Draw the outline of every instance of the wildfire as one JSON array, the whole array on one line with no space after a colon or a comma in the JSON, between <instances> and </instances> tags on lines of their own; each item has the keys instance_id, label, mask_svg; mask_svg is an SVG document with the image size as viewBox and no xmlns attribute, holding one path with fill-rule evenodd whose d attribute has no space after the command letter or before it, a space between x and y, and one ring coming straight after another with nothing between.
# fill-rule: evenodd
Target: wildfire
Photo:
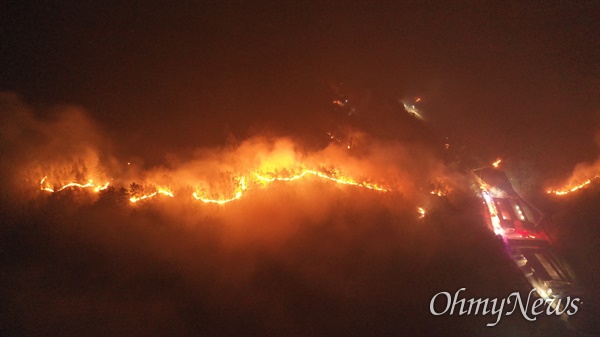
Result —
<instances>
[{"instance_id":1,"label":"wildfire","mask_svg":"<svg viewBox=\"0 0 600 337\"><path fill-rule=\"evenodd\" d=\"M240 199L247 188L245 181L245 177L242 177L239 181L238 187L236 189L234 197L226 199L212 199L200 196L199 196L197 192L193 192L193 197L197 200L199 200L205 203L213 203L221 205L224 204L228 203L232 201Z\"/></svg>"},{"instance_id":2,"label":"wildfire","mask_svg":"<svg viewBox=\"0 0 600 337\"><path fill-rule=\"evenodd\" d=\"M426 213L425 209L421 207L418 207L417 210L420 219L424 218Z\"/></svg>"},{"instance_id":3,"label":"wildfire","mask_svg":"<svg viewBox=\"0 0 600 337\"><path fill-rule=\"evenodd\" d=\"M45 178L44 176L40 182L40 189L46 191L50 192L54 192L54 190L48 187L44 187L44 183L47 178L47 176L45 176Z\"/></svg>"},{"instance_id":4,"label":"wildfire","mask_svg":"<svg viewBox=\"0 0 600 337\"><path fill-rule=\"evenodd\" d=\"M174 195L170 189L166 188L158 187L156 191L150 194L139 196L141 197L131 197L129 200L133 203L135 203L142 200L152 198L158 195L163 195L171 197L174 197Z\"/></svg>"},{"instance_id":5,"label":"wildfire","mask_svg":"<svg viewBox=\"0 0 600 337\"><path fill-rule=\"evenodd\" d=\"M247 183L250 181L259 182L268 184L277 181L287 182L301 179L308 176L313 176L321 179L339 184L359 187L382 192L388 192L392 190L376 184L370 183L364 181L360 182L350 177L337 174L328 174L315 170L305 169L294 175L282 176L271 172L262 174L257 172L249 176L240 176L237 187L235 188L233 196L225 198L216 198L205 194L199 191L195 191L192 195L194 199L204 202L222 205L242 198L248 187ZM75 187L83 189L88 188L93 188L93 191L98 192L104 190L110 186L108 182L103 185L95 185L91 179L85 184L73 182L67 184L56 190L50 187L47 183L47 176L40 180L40 189L44 191L53 192L58 192L71 187ZM135 203L161 195L167 196L173 198L174 194L170 188L157 186L148 191L144 191L132 192L133 196L129 198L130 203Z\"/></svg>"},{"instance_id":6,"label":"wildfire","mask_svg":"<svg viewBox=\"0 0 600 337\"><path fill-rule=\"evenodd\" d=\"M502 160L499 157L497 160L492 163L492 165L494 168L498 168L500 163L501 163Z\"/></svg>"},{"instance_id":7,"label":"wildfire","mask_svg":"<svg viewBox=\"0 0 600 337\"><path fill-rule=\"evenodd\" d=\"M365 182L360 183L349 177L334 177L330 176L318 171L312 170L303 170L300 174L292 176L286 177L267 177L263 176L256 172L255 175L259 180L266 182L283 181L291 181L300 179L310 174L326 180L332 181L339 184L356 186L378 191L387 192L391 190L378 185Z\"/></svg>"},{"instance_id":8,"label":"wildfire","mask_svg":"<svg viewBox=\"0 0 600 337\"><path fill-rule=\"evenodd\" d=\"M430 191L430 194L440 196L438 197L446 196L446 193L440 189L437 189Z\"/></svg>"},{"instance_id":9,"label":"wildfire","mask_svg":"<svg viewBox=\"0 0 600 337\"><path fill-rule=\"evenodd\" d=\"M47 175L40 181L40 189L44 191L51 192L59 192L68 188L73 187L77 187L82 189L87 188L94 188L95 193L105 189L109 187L109 182L108 182L103 185L95 185L91 179L85 184L75 183L77 182L70 182L56 190L55 190L47 185L44 185L44 183L47 179Z\"/></svg>"},{"instance_id":10,"label":"wildfire","mask_svg":"<svg viewBox=\"0 0 600 337\"><path fill-rule=\"evenodd\" d=\"M550 194L561 195L565 195L574 192L587 186L594 180L600 178L600 175L597 175L593 177L578 185L573 186L565 188L561 190L548 190L547 193Z\"/></svg>"},{"instance_id":11,"label":"wildfire","mask_svg":"<svg viewBox=\"0 0 600 337\"><path fill-rule=\"evenodd\" d=\"M109 185L109 183L108 181L105 185L99 186L94 189L95 192L97 192L107 189Z\"/></svg>"}]
</instances>

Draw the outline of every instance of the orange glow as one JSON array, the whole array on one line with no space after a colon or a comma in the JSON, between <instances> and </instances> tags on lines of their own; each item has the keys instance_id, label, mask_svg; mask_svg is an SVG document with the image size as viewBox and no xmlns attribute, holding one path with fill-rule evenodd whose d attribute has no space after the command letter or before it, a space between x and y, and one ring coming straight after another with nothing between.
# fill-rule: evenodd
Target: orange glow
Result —
<instances>
[{"instance_id":1,"label":"orange glow","mask_svg":"<svg viewBox=\"0 0 600 337\"><path fill-rule=\"evenodd\" d=\"M156 191L150 194L144 195L140 197L131 197L129 200L133 203L135 203L139 201L147 199L152 198L160 194L161 195L169 196L170 197L174 197L174 195L170 189L161 187L158 187Z\"/></svg>"},{"instance_id":2,"label":"orange glow","mask_svg":"<svg viewBox=\"0 0 600 337\"><path fill-rule=\"evenodd\" d=\"M58 191L61 191L67 188L72 187L78 187L83 189L84 188L94 187L92 180L89 180L88 183L84 184L74 183L76 182L69 183L60 188Z\"/></svg>"},{"instance_id":3,"label":"orange glow","mask_svg":"<svg viewBox=\"0 0 600 337\"><path fill-rule=\"evenodd\" d=\"M44 187L44 185L43 185L47 178L47 176L45 176L40 182L40 189L46 191L50 192L54 192L54 190L48 187Z\"/></svg>"},{"instance_id":4,"label":"orange glow","mask_svg":"<svg viewBox=\"0 0 600 337\"><path fill-rule=\"evenodd\" d=\"M147 195L144 195L140 197L131 197L130 200L133 203L135 203L142 200L154 197L155 196L159 193L157 192L152 193Z\"/></svg>"},{"instance_id":5,"label":"orange glow","mask_svg":"<svg viewBox=\"0 0 600 337\"><path fill-rule=\"evenodd\" d=\"M240 199L244 195L248 188L249 183L266 185L276 181L287 182L299 180L308 176L312 176L321 179L338 184L358 187L376 191L385 192L391 191L390 189L376 184L354 179L352 177L343 175L336 171L331 171L327 173L315 170L295 168L297 169L284 170L285 173L275 173L279 170L274 166L267 163L263 163L263 168L251 174L245 176L237 175L238 184L233 193L228 196L225 192L225 198L218 194L219 197L202 192L198 189L192 193L192 197L205 203L210 203L222 205ZM110 184L108 182L103 185L95 185L91 179L85 184L74 182L68 183L59 188L52 188L46 176L40 180L40 190L51 192L59 192L68 188L81 188L79 189L91 188L94 192L98 192L107 189ZM173 198L175 194L171 188L151 185L152 189L131 194L129 200L132 204L161 195L167 196ZM438 195L443 195L441 190ZM290 165L298 165L292 162Z\"/></svg>"},{"instance_id":6,"label":"orange glow","mask_svg":"<svg viewBox=\"0 0 600 337\"><path fill-rule=\"evenodd\" d=\"M432 191L431 190L430 194L439 196L440 197L444 196L447 194L440 189L437 189Z\"/></svg>"},{"instance_id":7,"label":"orange glow","mask_svg":"<svg viewBox=\"0 0 600 337\"><path fill-rule=\"evenodd\" d=\"M245 179L243 176L239 181L238 187L237 187L235 191L235 195L231 198L225 199L213 199L202 196L201 196L196 192L193 193L193 197L197 200L199 200L205 203L212 203L222 205L230 202L236 200L240 199L247 188L245 183Z\"/></svg>"},{"instance_id":8,"label":"orange glow","mask_svg":"<svg viewBox=\"0 0 600 337\"><path fill-rule=\"evenodd\" d=\"M494 168L498 168L500 163L501 163L502 160L499 158L494 162L492 164Z\"/></svg>"},{"instance_id":9,"label":"orange glow","mask_svg":"<svg viewBox=\"0 0 600 337\"><path fill-rule=\"evenodd\" d=\"M170 189L165 188L161 188L159 187L157 192L160 194L171 197L174 197L174 195L171 191Z\"/></svg>"},{"instance_id":10,"label":"orange glow","mask_svg":"<svg viewBox=\"0 0 600 337\"><path fill-rule=\"evenodd\" d=\"M360 183L349 177L333 177L315 170L303 170L302 172L296 175L288 176L277 176L273 174L269 174L269 176L263 175L256 173L254 175L259 182L270 183L277 181L292 181L299 180L309 175L311 175L334 182L339 184L355 186L383 192L391 191L389 189L381 187L381 186L364 182ZM193 192L193 197L197 200L199 200L205 203L212 203L221 205L240 199L244 194L247 189L246 181L246 177L242 177L239 181L238 187L236 188L234 196L229 198L211 198L202 195L198 192Z\"/></svg>"},{"instance_id":11,"label":"orange glow","mask_svg":"<svg viewBox=\"0 0 600 337\"><path fill-rule=\"evenodd\" d=\"M417 211L419 214L419 218L421 219L425 217L426 212L424 208L420 207L419 208L418 206Z\"/></svg>"},{"instance_id":12,"label":"orange glow","mask_svg":"<svg viewBox=\"0 0 600 337\"><path fill-rule=\"evenodd\" d=\"M600 175L597 175L593 177L578 185L571 186L558 190L547 190L547 194L552 194L559 195L559 196L568 194L574 192L587 186L594 180L600 178Z\"/></svg>"},{"instance_id":13,"label":"orange glow","mask_svg":"<svg viewBox=\"0 0 600 337\"><path fill-rule=\"evenodd\" d=\"M94 189L95 192L97 192L107 189L109 185L109 183L108 181L105 185L99 186Z\"/></svg>"},{"instance_id":14,"label":"orange glow","mask_svg":"<svg viewBox=\"0 0 600 337\"><path fill-rule=\"evenodd\" d=\"M377 185L364 182L360 183L349 177L332 177L325 174L321 172L313 170L304 170L299 174L294 176L286 177L266 177L259 174L255 172L255 176L260 180L264 182L283 181L291 181L300 179L307 175L313 175L323 179L329 180L339 184L356 186L378 191L387 192L391 190Z\"/></svg>"},{"instance_id":15,"label":"orange glow","mask_svg":"<svg viewBox=\"0 0 600 337\"><path fill-rule=\"evenodd\" d=\"M59 192L68 188L73 187L82 188L80 189L89 188L94 188L94 192L98 192L105 189L109 186L108 182L103 185L95 185L91 179L85 184L75 183L77 182L71 182L64 185L55 191L55 190L47 185L48 184L44 185L47 179L46 175L40 182L40 189L44 191L51 192Z\"/></svg>"}]
</instances>

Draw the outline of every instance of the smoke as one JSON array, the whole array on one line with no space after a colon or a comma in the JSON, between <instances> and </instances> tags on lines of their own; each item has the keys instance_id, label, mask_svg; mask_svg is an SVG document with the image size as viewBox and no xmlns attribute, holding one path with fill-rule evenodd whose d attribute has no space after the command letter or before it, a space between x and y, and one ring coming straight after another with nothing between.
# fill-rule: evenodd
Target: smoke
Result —
<instances>
[{"instance_id":1,"label":"smoke","mask_svg":"<svg viewBox=\"0 0 600 337\"><path fill-rule=\"evenodd\" d=\"M449 330L461 335L481 334L486 317L469 317L469 321L432 318L427 306L434 293L466 287L477 297L500 297L523 287L519 273L482 222L479 212L481 202L469 193L464 175L447 165L425 144L372 139L367 149L356 153L336 144L317 149L303 147L302 139L256 136L236 144L218 148L201 148L185 158L169 155L163 166L151 168L111 156L111 149L120 142L108 140L80 108L68 107L57 109L43 121L14 96L2 95L2 227L2 250L8 254L2 265L3 335L192 335L286 335L447 334ZM257 173L287 177L306 169L318 170L332 176L385 186L388 192L337 183L311 175L292 181L262 182L252 177ZM109 180L111 187L99 192L75 188L53 193L40 190L40 179L45 176L57 186L70 181ZM149 191L159 186L171 189L173 197L161 195L132 204L127 198L135 192L131 182ZM213 198L232 198L243 177L247 178L247 187L240 198L224 205L206 204L191 197L194 192ZM511 317L505 321L531 334L556 328L553 324L532 326ZM449 193L448 197L431 196L429 185L444 186ZM415 208L428 209L422 220Z\"/></svg>"},{"instance_id":2,"label":"smoke","mask_svg":"<svg viewBox=\"0 0 600 337\"><path fill-rule=\"evenodd\" d=\"M102 180L106 179L107 169L114 166L114 159L110 155L110 142L101 133L94 123L81 108L74 106L57 107L47 111L47 117L43 120L35 116L32 108L23 103L14 93L0 93L0 136L3 158L1 166L4 188L2 192L4 198L16 199L26 197L31 198L36 187L44 176L48 176L57 184L73 181Z\"/></svg>"},{"instance_id":3,"label":"smoke","mask_svg":"<svg viewBox=\"0 0 600 337\"><path fill-rule=\"evenodd\" d=\"M563 191L567 192L575 188L580 187L584 187L592 181L596 179L600 178L600 155L596 160L592 162L581 162L576 164L569 178L566 179L562 184L560 189L557 189L557 191ZM595 134L594 140L600 150L600 131Z\"/></svg>"},{"instance_id":4,"label":"smoke","mask_svg":"<svg viewBox=\"0 0 600 337\"><path fill-rule=\"evenodd\" d=\"M194 228L207 219L218 224L228 246L235 247L255 240L275 250L312 224L330 223L333 229L341 219L334 220L340 203L360 214L388 213L390 217L413 222L419 221L415 209L432 205L430 189L442 187L446 192L465 187L465 177L457 170L446 167L427 144L413 143L409 145L397 141L370 139L367 146L357 152L350 151L343 145L333 144L317 149L307 147L302 139L256 135L238 143L216 148L199 148L184 158L166 153L164 165L147 169L140 161L128 161L114 157L110 151L122 141L108 139L82 109L70 106L52 108L48 117L43 118L13 94L2 94L2 117L1 133L3 153L2 170L3 179L2 198L9 203L25 204L32 200L56 213L73 214L82 204L100 207L124 203L126 213L152 211L177 228ZM96 188L109 183L109 188L98 193L76 187L59 190L68 183L86 184L91 180ZM239 199L225 205L206 204L192 196L218 200ZM258 174L267 177L301 177L292 181L265 181L257 178ZM128 198L152 196L133 205ZM460 204L464 198L452 196L449 201ZM301 176L306 170L321 172L322 176L311 174ZM382 191L365 188L355 184L381 187ZM169 195L155 194L158 190L169 191ZM147 144L150 148L157 140L150 139ZM364 222L378 222L368 216ZM334 177L335 181L322 177ZM350 185L338 181L348 181Z\"/></svg>"},{"instance_id":5,"label":"smoke","mask_svg":"<svg viewBox=\"0 0 600 337\"><path fill-rule=\"evenodd\" d=\"M167 188L177 196L190 196L194 191L209 197L222 199L235 194L235 189L243 177L253 187L266 187L256 183L256 173L289 177L305 170L315 170L331 176L363 183L385 186L398 194L413 195L433 181L446 181L450 186L452 179L447 179L451 174L437 156L425 143L404 144L393 140L379 141L375 138L371 140L359 151L350 151L344 145L332 144L324 148L310 149L302 145L311 141L281 137L255 136L237 144L219 148L200 148L184 159L166 153L163 167L146 168L140 161L118 159L112 155L113 146L117 146L118 141L108 139L81 108L70 106L53 108L46 119L37 118L33 111L12 94L2 94L2 125L1 134L4 157L2 170L7 181L11 198L17 196L31 198L39 193L40 181L45 177L42 187L57 190L69 183L85 184L91 181L98 186L107 183L113 186L129 188L131 182L142 186L142 192L162 187ZM149 139L146 145L150 148L161 140ZM315 179L308 176L302 183L312 184Z\"/></svg>"},{"instance_id":6,"label":"smoke","mask_svg":"<svg viewBox=\"0 0 600 337\"><path fill-rule=\"evenodd\" d=\"M596 178L600 176L600 157L594 161L590 163L586 162L578 163L575 167L573 171L572 175L568 180L568 184L572 184L579 183L583 182L587 180Z\"/></svg>"}]
</instances>

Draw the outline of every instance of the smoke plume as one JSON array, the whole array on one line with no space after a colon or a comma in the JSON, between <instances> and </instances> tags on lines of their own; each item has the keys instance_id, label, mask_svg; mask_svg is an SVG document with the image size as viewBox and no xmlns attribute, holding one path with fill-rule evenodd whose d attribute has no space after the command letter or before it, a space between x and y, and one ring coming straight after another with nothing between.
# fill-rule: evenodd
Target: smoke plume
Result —
<instances>
[{"instance_id":1,"label":"smoke plume","mask_svg":"<svg viewBox=\"0 0 600 337\"><path fill-rule=\"evenodd\" d=\"M185 158L169 155L162 166L150 167L113 156L111 149L126 140L108 139L81 109L71 107L57 108L43 120L15 96L2 95L2 227L2 251L7 253L2 266L3 334L30 335L329 335L446 334L453 331L459 335L481 334L489 317L447 318L433 319L427 308L433 294L465 287L475 296L500 297L523 287L521 276L480 218L480 201L469 192L466 178L457 170L449 167L425 144L373 139L368 148L356 153L336 144L317 149L304 147L301 139L259 136L219 148L199 148ZM553 321L530 326L516 318L506 318L505 333L513 326L531 334L556 328ZM62 184L73 182L83 184L90 180L111 185L101 190L72 187L59 191ZM317 170L329 179L311 173L292 181L256 179L256 172L272 178L294 176L305 170ZM160 194L134 203L128 199L135 193L148 193L167 188L173 196ZM224 200L240 194L239 198L221 205L194 199L193 194ZM431 195L429 189L442 187L449 193L445 196ZM328 178L349 179L355 184L343 184ZM419 206L427 211L424 217L416 211ZM364 187L383 186L385 191ZM161 140L150 139L147 146Z\"/></svg>"}]
</instances>

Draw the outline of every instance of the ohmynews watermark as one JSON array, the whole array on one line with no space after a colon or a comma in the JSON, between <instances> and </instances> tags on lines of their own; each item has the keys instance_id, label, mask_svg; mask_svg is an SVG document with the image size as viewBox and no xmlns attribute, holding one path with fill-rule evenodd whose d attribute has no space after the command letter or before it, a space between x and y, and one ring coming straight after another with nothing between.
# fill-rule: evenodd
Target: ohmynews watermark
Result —
<instances>
[{"instance_id":1,"label":"ohmynews watermark","mask_svg":"<svg viewBox=\"0 0 600 337\"><path fill-rule=\"evenodd\" d=\"M513 292L506 298L500 299L496 298L492 299L473 299L459 298L459 293L466 290L466 288L460 288L453 296L448 292L440 292L433 296L430 302L430 313L436 316L447 314L451 315L455 314L462 315L476 315L480 314L485 315L491 314L496 316L496 321L493 323L488 323L487 326L494 326L499 323L503 315L509 316L519 309L525 319L529 321L535 321L538 315L544 314L549 315L561 315L566 314L570 316L578 312L578 302L581 302L580 298L572 298L568 297L543 299L543 298L532 299L532 295L535 291L535 288L530 291L525 302L521 297L520 292Z\"/></svg>"}]
</instances>

